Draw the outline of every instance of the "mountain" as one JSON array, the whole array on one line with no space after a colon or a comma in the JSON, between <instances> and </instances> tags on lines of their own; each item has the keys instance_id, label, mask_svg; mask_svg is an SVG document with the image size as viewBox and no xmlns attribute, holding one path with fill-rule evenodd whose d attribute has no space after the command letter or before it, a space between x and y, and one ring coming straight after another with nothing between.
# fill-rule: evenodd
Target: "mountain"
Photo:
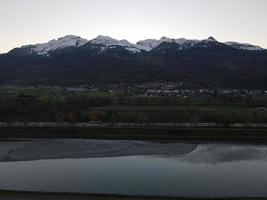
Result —
<instances>
[{"instance_id":1,"label":"mountain","mask_svg":"<svg viewBox=\"0 0 267 200\"><path fill-rule=\"evenodd\" d=\"M19 49L21 49L31 54L45 55L49 55L52 52L56 50L65 48L70 47L79 47L87 43L88 42L86 39L82 39L82 38L78 36L68 35L67 36L60 38L56 40L52 40L46 43L31 45L23 46Z\"/></svg>"},{"instance_id":2,"label":"mountain","mask_svg":"<svg viewBox=\"0 0 267 200\"><path fill-rule=\"evenodd\" d=\"M186 49L199 46L205 47L210 44L219 43L215 38L211 37L207 39L201 40L188 40L184 38L176 39L172 39L167 37L163 37L159 40L155 39L149 39L140 41L135 44L133 44L126 40L117 40L112 38L108 36L103 36L101 35L96 38L89 41L78 36L71 35L67 35L56 40L55 39L48 42L39 44L22 46L21 48L17 48L13 49L10 53L20 51L27 54L50 55L54 51L65 48L70 47L74 47L78 48L88 43L102 46L102 51L111 48L118 46L124 47L127 50L134 53L138 53L143 50L148 52L152 50L164 42L168 42L170 43L174 42L180 45L182 49ZM224 44L232 47L237 49L253 51L260 51L265 50L258 46L245 43L231 42L220 43L220 44Z\"/></svg>"},{"instance_id":3,"label":"mountain","mask_svg":"<svg viewBox=\"0 0 267 200\"><path fill-rule=\"evenodd\" d=\"M264 50L264 49L258 46L249 44L248 43L244 43L230 42L226 42L225 44L230 46L234 48L245 50L255 51L259 51Z\"/></svg>"},{"instance_id":4,"label":"mountain","mask_svg":"<svg viewBox=\"0 0 267 200\"><path fill-rule=\"evenodd\" d=\"M174 39L163 37L160 40L152 39L143 40L133 44L126 40L117 40L107 36L100 36L91 40L87 40L77 36L68 35L64 37L41 44L29 45L16 48L5 54L0 55L0 84L48 85L69 85L94 84L127 83L156 82L163 82L167 81L176 82L183 82L186 87L211 88L267 88L267 50L254 45L231 42L222 43L212 37L202 40L189 40L184 38Z\"/></svg>"}]
</instances>

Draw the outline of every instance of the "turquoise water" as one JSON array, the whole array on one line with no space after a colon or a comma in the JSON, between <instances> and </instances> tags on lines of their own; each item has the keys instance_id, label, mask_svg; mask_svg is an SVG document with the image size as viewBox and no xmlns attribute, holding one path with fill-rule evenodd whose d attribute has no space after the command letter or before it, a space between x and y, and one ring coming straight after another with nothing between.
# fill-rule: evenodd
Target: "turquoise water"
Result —
<instances>
[{"instance_id":1,"label":"turquoise water","mask_svg":"<svg viewBox=\"0 0 267 200\"><path fill-rule=\"evenodd\" d=\"M133 156L98 158L68 159L45 160L16 162L6 162L0 163L0 189L33 191L56 192L100 193L136 195L151 195L172 196L195 197L267 197L267 146L224 144L199 144L195 150L189 153L177 156L152 155L148 156Z\"/></svg>"}]
</instances>

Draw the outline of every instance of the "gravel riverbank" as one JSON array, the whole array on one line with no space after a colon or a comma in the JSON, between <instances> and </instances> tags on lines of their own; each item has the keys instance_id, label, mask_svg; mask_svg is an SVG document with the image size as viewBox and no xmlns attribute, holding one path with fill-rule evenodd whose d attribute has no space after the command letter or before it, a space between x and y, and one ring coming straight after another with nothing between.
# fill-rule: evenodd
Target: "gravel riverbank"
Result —
<instances>
[{"instance_id":1,"label":"gravel riverbank","mask_svg":"<svg viewBox=\"0 0 267 200\"><path fill-rule=\"evenodd\" d=\"M194 144L180 143L170 143L141 141L123 140L97 140L75 139L18 139L12 140L0 141L0 162L21 161L51 159L78 158L110 157L122 156L137 155L180 155L184 154L189 153L195 149L198 146Z\"/></svg>"}]
</instances>

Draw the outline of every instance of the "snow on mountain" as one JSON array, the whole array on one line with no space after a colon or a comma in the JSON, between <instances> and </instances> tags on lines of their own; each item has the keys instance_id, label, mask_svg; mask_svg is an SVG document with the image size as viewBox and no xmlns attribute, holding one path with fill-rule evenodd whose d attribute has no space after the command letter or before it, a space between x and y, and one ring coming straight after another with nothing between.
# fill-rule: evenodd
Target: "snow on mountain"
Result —
<instances>
[{"instance_id":1,"label":"snow on mountain","mask_svg":"<svg viewBox=\"0 0 267 200\"><path fill-rule=\"evenodd\" d=\"M199 40L194 40L182 38L178 38L180 39L177 39L174 41L181 45L183 45L187 44L188 45L193 46L201 41Z\"/></svg>"},{"instance_id":2,"label":"snow on mountain","mask_svg":"<svg viewBox=\"0 0 267 200\"><path fill-rule=\"evenodd\" d=\"M182 38L176 39L172 39L167 37L163 37L158 40L156 39L149 39L138 41L135 45L126 40L117 40L108 36L103 36L101 35L89 41L78 36L71 35L67 35L56 40L52 40L46 43L25 46L21 47L29 54L35 53L39 55L48 55L52 52L56 50L61 49L68 47L78 47L82 46L86 44L96 44L101 46L100 51L102 52L108 49L113 48L117 46L120 46L133 53L137 53L142 51L146 51L148 52L157 47L163 42L167 42L171 43L174 42L180 45L182 49L188 49L194 47L208 47L214 44L216 45L223 44L228 45L234 48L245 50L254 51L264 50L263 48L249 44L246 44L234 42L219 43L216 39L212 37L202 40L193 40Z\"/></svg>"},{"instance_id":3,"label":"snow on mountain","mask_svg":"<svg viewBox=\"0 0 267 200\"><path fill-rule=\"evenodd\" d=\"M126 40L117 40L108 36L103 36L101 35L96 38L89 41L89 43L93 44L97 44L105 46L106 48L103 49L103 51L107 49L108 48L113 48L115 46L121 46L128 50L129 51L134 53L142 51L137 47L137 46L131 43Z\"/></svg>"},{"instance_id":4,"label":"snow on mountain","mask_svg":"<svg viewBox=\"0 0 267 200\"><path fill-rule=\"evenodd\" d=\"M160 45L161 43L166 42L174 42L180 45L182 49L187 49L193 47L197 44L201 42L208 43L217 42L217 40L212 37L207 38L209 39L201 40L194 40L182 38L177 39L173 39L165 37L162 37L162 38L158 40L154 39L149 39L137 42L136 46L141 49L145 50L146 51L150 51Z\"/></svg>"},{"instance_id":5,"label":"snow on mountain","mask_svg":"<svg viewBox=\"0 0 267 200\"><path fill-rule=\"evenodd\" d=\"M68 35L63 37L56 39L58 40L52 40L47 43L37 44L31 46L32 48L31 50L39 55L44 55L49 54L49 53L58 49L60 49L68 47L78 47L83 45L87 43L88 42L87 40L80 37L78 36Z\"/></svg>"},{"instance_id":6,"label":"snow on mountain","mask_svg":"<svg viewBox=\"0 0 267 200\"><path fill-rule=\"evenodd\" d=\"M230 42L225 42L224 44L228 45L234 48L245 50L254 51L259 51L264 50L264 49L258 46L249 44L248 43L244 43Z\"/></svg>"},{"instance_id":7,"label":"snow on mountain","mask_svg":"<svg viewBox=\"0 0 267 200\"><path fill-rule=\"evenodd\" d=\"M100 35L98 36L94 39L90 40L89 42L93 44L100 44L108 46L115 45L124 46L128 46L132 44L126 40L120 40L120 41L115 39L108 36L104 36Z\"/></svg>"},{"instance_id":8,"label":"snow on mountain","mask_svg":"<svg viewBox=\"0 0 267 200\"><path fill-rule=\"evenodd\" d=\"M193 47L197 45L200 41L201 40L194 40L190 39L180 38L181 39L177 39L174 41L182 46L182 49L188 49Z\"/></svg>"},{"instance_id":9,"label":"snow on mountain","mask_svg":"<svg viewBox=\"0 0 267 200\"><path fill-rule=\"evenodd\" d=\"M163 37L159 40L155 39L148 39L137 42L136 47L143 50L148 51L150 51L158 46L162 43L165 42L172 42L173 40L169 38L165 37Z\"/></svg>"}]
</instances>

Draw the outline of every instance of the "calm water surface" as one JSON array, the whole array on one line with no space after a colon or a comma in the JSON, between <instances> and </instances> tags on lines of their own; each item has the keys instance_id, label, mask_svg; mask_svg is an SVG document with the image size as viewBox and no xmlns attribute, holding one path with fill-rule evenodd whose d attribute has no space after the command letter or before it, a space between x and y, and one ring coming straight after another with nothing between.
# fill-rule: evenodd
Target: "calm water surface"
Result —
<instances>
[{"instance_id":1,"label":"calm water surface","mask_svg":"<svg viewBox=\"0 0 267 200\"><path fill-rule=\"evenodd\" d=\"M168 155L130 156L98 158L68 159L44 160L16 162L4 162L0 163L0 189L33 191L60 192L99 193L153 195L195 197L267 197L267 146L228 144L200 144L191 152L180 155Z\"/></svg>"}]
</instances>

